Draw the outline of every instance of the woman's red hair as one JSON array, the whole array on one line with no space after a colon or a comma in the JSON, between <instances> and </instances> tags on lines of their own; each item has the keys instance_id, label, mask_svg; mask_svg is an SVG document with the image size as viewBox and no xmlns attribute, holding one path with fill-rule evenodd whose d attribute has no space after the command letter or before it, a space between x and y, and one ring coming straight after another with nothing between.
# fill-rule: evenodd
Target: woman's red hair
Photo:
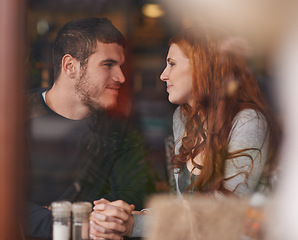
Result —
<instances>
[{"instance_id":1,"label":"woman's red hair","mask_svg":"<svg viewBox=\"0 0 298 240\"><path fill-rule=\"evenodd\" d=\"M190 188L195 187L197 191L204 192L202 191L220 190L224 191L222 184L224 177L225 160L240 156L246 149L241 149L237 152L228 152L228 138L231 131L233 120L238 112L244 109L253 109L265 116L268 126L269 136L270 140L269 145L269 153L265 168L267 173L271 172L276 165L276 154L280 133L276 119L262 95L257 82L252 72L247 65L247 60L243 53L239 39L231 38L227 33L216 27L205 26L197 29L186 29L177 34L170 40L170 44L176 44L190 61L192 72L193 103L191 107L188 103L181 106L183 113L186 117L185 128L185 135L182 139L182 145L179 150L179 154L174 156L173 161L174 167L182 168L183 165L187 160L192 159L193 165L202 170L196 181L191 184ZM203 167L196 164L193 160L199 153L203 153Z\"/></svg>"}]
</instances>

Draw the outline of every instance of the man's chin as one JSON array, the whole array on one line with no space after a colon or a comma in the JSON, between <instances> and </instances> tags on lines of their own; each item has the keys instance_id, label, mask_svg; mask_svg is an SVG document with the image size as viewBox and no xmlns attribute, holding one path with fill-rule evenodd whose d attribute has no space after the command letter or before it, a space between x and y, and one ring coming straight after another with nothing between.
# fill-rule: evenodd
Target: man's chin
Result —
<instances>
[{"instance_id":1,"label":"man's chin","mask_svg":"<svg viewBox=\"0 0 298 240\"><path fill-rule=\"evenodd\" d=\"M92 106L89 106L92 111L108 110L111 110L116 108L117 106L117 101L113 101L115 102L106 103L96 104L92 104Z\"/></svg>"}]
</instances>

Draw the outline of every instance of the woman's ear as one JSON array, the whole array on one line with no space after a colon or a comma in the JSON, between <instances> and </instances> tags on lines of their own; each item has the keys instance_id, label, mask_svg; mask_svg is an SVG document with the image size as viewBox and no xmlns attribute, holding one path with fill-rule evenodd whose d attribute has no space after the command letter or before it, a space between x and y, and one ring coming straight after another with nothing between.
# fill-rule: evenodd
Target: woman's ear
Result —
<instances>
[{"instance_id":1,"label":"woman's ear","mask_svg":"<svg viewBox=\"0 0 298 240\"><path fill-rule=\"evenodd\" d=\"M80 65L79 61L77 60L69 54L66 54L62 59L62 65L61 69L64 73L66 75L70 77L70 78L74 78L76 75L78 71L78 69Z\"/></svg>"}]
</instances>

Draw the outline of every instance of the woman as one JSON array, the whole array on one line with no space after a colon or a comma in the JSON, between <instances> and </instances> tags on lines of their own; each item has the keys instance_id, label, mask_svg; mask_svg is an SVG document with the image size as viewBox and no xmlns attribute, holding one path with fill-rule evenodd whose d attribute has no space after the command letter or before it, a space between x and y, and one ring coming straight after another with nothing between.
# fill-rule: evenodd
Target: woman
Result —
<instances>
[{"instance_id":1,"label":"woman","mask_svg":"<svg viewBox=\"0 0 298 240\"><path fill-rule=\"evenodd\" d=\"M185 191L233 193L240 196L252 193L261 185L267 185L263 177L269 177L276 165L276 153L279 137L279 132L275 118L260 91L257 82L248 66L241 47L241 40L229 36L219 29L205 26L198 29L185 29L171 39L169 52L167 58L167 65L160 78L167 83L167 90L169 94L169 102L180 105L174 114L173 123L174 136L176 145L173 161L178 195Z\"/></svg>"},{"instance_id":2,"label":"woman","mask_svg":"<svg viewBox=\"0 0 298 240\"><path fill-rule=\"evenodd\" d=\"M180 105L174 113L173 124L175 143L175 152L173 160L177 191L179 197L184 192L235 194L242 197L255 191L262 185L268 185L262 180L269 177L276 165L276 154L279 138L279 129L273 114L263 98L256 81L246 62L246 58L242 53L239 39L231 38L221 30L213 27L203 27L199 29L185 29L171 39L167 60L167 65L160 77L162 81L166 82L170 102ZM138 237L143 235L143 222L146 217L139 212L131 215L133 208L123 201L109 202L104 199L94 203L99 217L91 216L91 237L102 237L112 239L120 239L124 236Z\"/></svg>"}]
</instances>

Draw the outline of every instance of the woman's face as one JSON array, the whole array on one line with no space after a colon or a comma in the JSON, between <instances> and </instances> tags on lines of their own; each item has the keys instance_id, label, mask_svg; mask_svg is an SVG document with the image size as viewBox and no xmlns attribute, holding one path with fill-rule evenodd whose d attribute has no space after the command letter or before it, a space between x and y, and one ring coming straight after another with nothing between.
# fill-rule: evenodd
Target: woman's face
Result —
<instances>
[{"instance_id":1,"label":"woman's face","mask_svg":"<svg viewBox=\"0 0 298 240\"><path fill-rule=\"evenodd\" d=\"M169 94L169 101L174 104L183 104L187 103L192 105L192 98L193 100L192 91L192 76L190 62L189 58L187 58L176 44L172 44L169 49L167 57L167 65L160 77L161 80L166 82L167 86L167 91Z\"/></svg>"}]
</instances>

